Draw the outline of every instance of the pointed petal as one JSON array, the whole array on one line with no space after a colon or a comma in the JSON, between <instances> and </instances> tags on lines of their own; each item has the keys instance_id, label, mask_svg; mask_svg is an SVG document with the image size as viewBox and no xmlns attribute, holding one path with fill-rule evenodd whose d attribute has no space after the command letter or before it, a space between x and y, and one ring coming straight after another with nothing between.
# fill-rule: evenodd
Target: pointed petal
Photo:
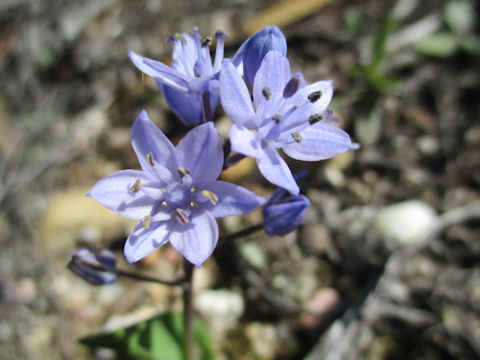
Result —
<instances>
[{"instance_id":1,"label":"pointed petal","mask_svg":"<svg viewBox=\"0 0 480 360\"><path fill-rule=\"evenodd\" d=\"M173 47L172 58L172 67L177 70L181 73L185 75L189 79L193 79L195 76L194 71L194 67L197 60L197 53L195 43L195 41L191 35L187 33L182 33L183 39L175 39L171 38L166 41L171 43Z\"/></svg>"},{"instance_id":2,"label":"pointed petal","mask_svg":"<svg viewBox=\"0 0 480 360\"><path fill-rule=\"evenodd\" d=\"M244 82L232 63L229 59L224 59L222 63L222 69L220 73L220 95L223 108L227 115L234 123L246 126L250 126L253 121L255 114L248 90Z\"/></svg>"},{"instance_id":3,"label":"pointed petal","mask_svg":"<svg viewBox=\"0 0 480 360\"><path fill-rule=\"evenodd\" d=\"M299 195L299 188L287 164L274 148L267 146L260 152L260 156L257 159L257 164L263 176L272 183L289 191L293 195Z\"/></svg>"},{"instance_id":4,"label":"pointed petal","mask_svg":"<svg viewBox=\"0 0 480 360\"><path fill-rule=\"evenodd\" d=\"M135 227L133 231L127 239L124 248L124 252L127 262L132 263L140 260L163 245L168 241L168 222L152 223L149 228L145 228L142 220Z\"/></svg>"},{"instance_id":5,"label":"pointed petal","mask_svg":"<svg viewBox=\"0 0 480 360\"><path fill-rule=\"evenodd\" d=\"M261 149L261 140L258 133L251 131L244 127L233 124L230 129L231 150L242 154L250 157L257 158Z\"/></svg>"},{"instance_id":6,"label":"pointed petal","mask_svg":"<svg viewBox=\"0 0 480 360\"><path fill-rule=\"evenodd\" d=\"M147 215L152 211L154 204L154 199L146 195L140 187L138 191L130 191L139 178L141 183L147 183L152 182L152 178L148 176L144 172L136 170L121 170L103 178L96 183L87 195L95 200L105 207L125 217L135 219L140 219Z\"/></svg>"},{"instance_id":7,"label":"pointed petal","mask_svg":"<svg viewBox=\"0 0 480 360\"><path fill-rule=\"evenodd\" d=\"M280 51L270 51L264 58L259 69L258 70L255 77L253 91L254 104L258 107L260 103L267 101L272 103L280 97L282 97L285 86L290 79L290 66L286 57ZM268 100L266 97L265 91L269 91L271 95Z\"/></svg>"},{"instance_id":8,"label":"pointed petal","mask_svg":"<svg viewBox=\"0 0 480 360\"><path fill-rule=\"evenodd\" d=\"M221 140L212 122L209 122L196 127L189 131L185 138L180 141L176 148L177 159L179 166L183 166L190 174L193 180L193 186L201 187L210 183L216 180L220 174L223 164L223 152Z\"/></svg>"},{"instance_id":9,"label":"pointed petal","mask_svg":"<svg viewBox=\"0 0 480 360\"><path fill-rule=\"evenodd\" d=\"M206 259L212 254L218 241L218 226L213 216L207 211L201 212L199 211L193 216L191 221L187 225L175 224L175 225L170 234L170 242L173 247L183 255L186 259L197 267L201 266Z\"/></svg>"},{"instance_id":10,"label":"pointed petal","mask_svg":"<svg viewBox=\"0 0 480 360\"><path fill-rule=\"evenodd\" d=\"M306 161L317 161L331 158L344 152L358 149L358 144L352 143L349 136L345 131L327 123L318 123L313 126L308 127L300 132L301 140L300 142L293 142L283 147L284 152L289 156L295 159Z\"/></svg>"},{"instance_id":11,"label":"pointed petal","mask_svg":"<svg viewBox=\"0 0 480 360\"><path fill-rule=\"evenodd\" d=\"M209 210L214 217L220 217L240 215L249 213L265 203L266 199L257 195L251 191L235 184L223 181L217 181L206 187L206 190L210 191L218 197L217 205L209 204L210 208Z\"/></svg>"},{"instance_id":12,"label":"pointed petal","mask_svg":"<svg viewBox=\"0 0 480 360\"><path fill-rule=\"evenodd\" d=\"M164 182L169 183L178 178L174 147L168 139L151 121L147 115L146 111L142 111L132 126L131 142L140 164L143 170L148 173L157 176Z\"/></svg>"},{"instance_id":13,"label":"pointed petal","mask_svg":"<svg viewBox=\"0 0 480 360\"><path fill-rule=\"evenodd\" d=\"M127 54L131 60L137 68L146 74L154 78L159 81L163 84L167 86L171 87L179 91L188 91L188 79L185 75L174 69L158 61L141 56L131 51Z\"/></svg>"}]
</instances>

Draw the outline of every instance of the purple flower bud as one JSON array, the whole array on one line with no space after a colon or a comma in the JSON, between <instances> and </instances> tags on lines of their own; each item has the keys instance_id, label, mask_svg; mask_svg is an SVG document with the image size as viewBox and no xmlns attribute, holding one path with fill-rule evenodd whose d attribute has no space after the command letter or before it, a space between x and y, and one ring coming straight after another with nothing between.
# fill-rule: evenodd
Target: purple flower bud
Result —
<instances>
[{"instance_id":1,"label":"purple flower bud","mask_svg":"<svg viewBox=\"0 0 480 360\"><path fill-rule=\"evenodd\" d=\"M83 248L74 253L69 260L67 265L70 270L83 279L94 285L101 285L110 284L116 281L116 255L107 249L97 248Z\"/></svg>"},{"instance_id":2,"label":"purple flower bud","mask_svg":"<svg viewBox=\"0 0 480 360\"><path fill-rule=\"evenodd\" d=\"M278 51L284 55L286 55L287 49L287 45L285 37L281 30L275 26L266 26L248 39L245 45L245 51L243 57L243 69L246 80L248 84L252 85L256 74L261 64L263 59L268 52L274 50Z\"/></svg>"},{"instance_id":3,"label":"purple flower bud","mask_svg":"<svg viewBox=\"0 0 480 360\"><path fill-rule=\"evenodd\" d=\"M292 195L284 196L288 193L285 189L279 188L274 193L262 212L264 218L263 225L265 232L270 235L284 235L296 229L302 222L310 203L308 199L303 195L290 196Z\"/></svg>"}]
</instances>

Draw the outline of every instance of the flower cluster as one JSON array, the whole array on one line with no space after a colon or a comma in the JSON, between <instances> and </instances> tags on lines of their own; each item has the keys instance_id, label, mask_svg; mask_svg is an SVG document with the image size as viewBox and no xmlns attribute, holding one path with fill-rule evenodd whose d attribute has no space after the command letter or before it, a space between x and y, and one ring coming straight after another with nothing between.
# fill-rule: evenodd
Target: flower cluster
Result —
<instances>
[{"instance_id":1,"label":"flower cluster","mask_svg":"<svg viewBox=\"0 0 480 360\"><path fill-rule=\"evenodd\" d=\"M167 41L173 45L173 61L170 65L130 52L129 57L137 68L155 79L168 104L183 124L193 127L175 147L152 122L144 110L132 125L131 142L142 170L121 170L99 180L88 194L104 206L123 216L138 220L138 224L126 241L124 250L127 261L134 263L168 242L193 264L199 266L211 255L218 241L218 229L215 218L249 213L265 203L265 199L242 187L218 179L223 168L227 167L223 160L238 156L249 156L255 159L262 176L280 188L263 209L265 231L272 235L282 235L296 228L301 222L309 203L306 197L299 194L300 190L287 164L277 150L282 149L285 154L292 158L305 161L316 161L330 158L344 152L357 149L346 132L334 125L336 121L328 107L333 94L332 82L328 80L307 84L301 73L291 71L289 62L286 56L287 46L284 35L277 27L268 26L247 39L231 59L224 58L224 43L226 36L221 30L215 35L216 51L213 63L210 54L211 37L202 40L197 29L192 34L176 34ZM232 123L228 140L230 146L225 146L214 126L213 115L219 102Z\"/></svg>"}]
</instances>

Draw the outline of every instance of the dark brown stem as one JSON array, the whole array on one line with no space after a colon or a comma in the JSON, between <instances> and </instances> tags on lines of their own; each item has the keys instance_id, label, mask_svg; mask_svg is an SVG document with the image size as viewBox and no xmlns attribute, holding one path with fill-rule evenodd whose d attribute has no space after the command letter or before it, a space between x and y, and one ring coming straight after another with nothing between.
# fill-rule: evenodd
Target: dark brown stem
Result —
<instances>
[{"instance_id":1,"label":"dark brown stem","mask_svg":"<svg viewBox=\"0 0 480 360\"><path fill-rule=\"evenodd\" d=\"M186 281L185 277L184 276L180 278L173 280L164 280L153 277L147 275L139 274L117 269L116 272L117 275L132 278L138 280L148 281L170 286L178 286L183 285Z\"/></svg>"},{"instance_id":2,"label":"dark brown stem","mask_svg":"<svg viewBox=\"0 0 480 360\"><path fill-rule=\"evenodd\" d=\"M193 285L192 287L194 266L186 260L184 260L184 275L185 277L183 287L184 316L184 351L185 359L189 360L194 358L192 356L194 352L193 333L193 317L194 313L193 308Z\"/></svg>"},{"instance_id":3,"label":"dark brown stem","mask_svg":"<svg viewBox=\"0 0 480 360\"><path fill-rule=\"evenodd\" d=\"M232 241L238 238L246 237L247 236L258 231L262 230L263 228L262 224L257 224L247 228L234 233L228 234L225 235L220 237L219 240L218 245L220 246L223 244L227 241Z\"/></svg>"}]
</instances>

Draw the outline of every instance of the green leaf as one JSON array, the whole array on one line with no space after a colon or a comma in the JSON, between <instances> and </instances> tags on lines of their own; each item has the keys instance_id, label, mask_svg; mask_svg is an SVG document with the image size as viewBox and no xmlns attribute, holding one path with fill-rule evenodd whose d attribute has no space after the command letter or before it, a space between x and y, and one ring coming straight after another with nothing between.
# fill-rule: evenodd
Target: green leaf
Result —
<instances>
[{"instance_id":1,"label":"green leaf","mask_svg":"<svg viewBox=\"0 0 480 360\"><path fill-rule=\"evenodd\" d=\"M343 17L343 21L345 25L345 26L350 33L355 35L359 33L363 27L364 21L364 17L361 11L357 9L353 8L349 8L344 12Z\"/></svg>"},{"instance_id":2,"label":"green leaf","mask_svg":"<svg viewBox=\"0 0 480 360\"><path fill-rule=\"evenodd\" d=\"M103 347L113 349L123 356L141 360L184 360L183 343L183 315L178 313L165 313L129 326L125 328L117 329L110 332L97 334L85 337L79 340L79 342L92 348L99 347ZM204 324L198 319L194 319L193 326L194 337L197 344L201 360L213 360L215 357L212 348L212 342L209 336L208 331Z\"/></svg>"},{"instance_id":3,"label":"green leaf","mask_svg":"<svg viewBox=\"0 0 480 360\"><path fill-rule=\"evenodd\" d=\"M413 45L416 50L427 55L438 57L448 57L452 55L456 52L457 48L457 43L455 38L453 34L448 32L438 32L436 33L430 34L415 42Z\"/></svg>"},{"instance_id":4,"label":"green leaf","mask_svg":"<svg viewBox=\"0 0 480 360\"><path fill-rule=\"evenodd\" d=\"M476 18L475 14L475 9L469 1L455 0L447 3L444 9L444 18L448 25L455 33L460 34L465 34L472 31Z\"/></svg>"},{"instance_id":5,"label":"green leaf","mask_svg":"<svg viewBox=\"0 0 480 360\"><path fill-rule=\"evenodd\" d=\"M387 55L387 49L386 47L388 38L392 33L396 27L397 23L392 11L388 11L385 15L379 28L374 36L373 43L372 54L371 59L368 65L372 70L378 67Z\"/></svg>"}]
</instances>

